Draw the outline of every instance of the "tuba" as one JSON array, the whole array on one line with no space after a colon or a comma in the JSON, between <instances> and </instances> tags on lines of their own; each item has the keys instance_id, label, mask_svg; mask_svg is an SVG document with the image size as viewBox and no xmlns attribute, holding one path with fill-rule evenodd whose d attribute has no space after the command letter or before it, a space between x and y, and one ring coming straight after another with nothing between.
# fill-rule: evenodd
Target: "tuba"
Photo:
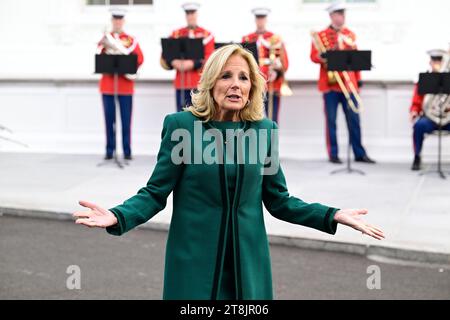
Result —
<instances>
[{"instance_id":1,"label":"tuba","mask_svg":"<svg viewBox=\"0 0 450 320\"><path fill-rule=\"evenodd\" d=\"M112 55L127 55L131 54L132 50L130 50L130 48L125 47L125 46L120 40L112 36L110 32L105 29L104 33L104 37L102 39L100 43L104 47L105 51L105 54ZM137 74L126 74L124 75L127 79L132 80L136 80L137 78Z\"/></svg>"},{"instance_id":2,"label":"tuba","mask_svg":"<svg viewBox=\"0 0 450 320\"><path fill-rule=\"evenodd\" d=\"M444 126L450 123L450 98L448 94L426 94L424 100L423 107L423 111L424 115L435 123L441 126ZM442 73L446 72L450 72L450 49L449 52L443 57L441 69L438 71Z\"/></svg>"}]
</instances>

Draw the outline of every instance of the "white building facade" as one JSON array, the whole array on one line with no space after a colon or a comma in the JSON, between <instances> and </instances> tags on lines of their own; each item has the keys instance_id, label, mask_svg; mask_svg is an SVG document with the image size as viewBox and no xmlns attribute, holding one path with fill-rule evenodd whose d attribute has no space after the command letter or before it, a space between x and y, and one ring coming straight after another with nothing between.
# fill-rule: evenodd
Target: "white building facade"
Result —
<instances>
[{"instance_id":1,"label":"white building facade","mask_svg":"<svg viewBox=\"0 0 450 320\"><path fill-rule=\"evenodd\" d=\"M0 44L0 124L14 130L14 135L4 133L29 145L28 149L0 139L0 150L12 150L30 152L104 153L104 127L101 101L97 86L99 76L93 73L96 44L109 25L108 5L90 5L109 1L67 0L0 0L0 28L3 32ZM349 5L347 24L357 34L359 49L373 50L374 71L362 73L366 84L361 93L366 107L362 115L363 139L371 156L378 159L390 161L412 159L411 125L408 120L408 110L412 96L413 84L419 73L428 69L427 49L439 47L447 50L450 39L450 0L354 0ZM323 106L322 97L315 87L319 68L309 60L311 42L310 31L324 29L327 25L326 1L303 0L229 1L223 2L202 0L199 15L199 24L214 33L217 42L239 41L242 36L254 30L254 19L249 10L256 6L269 6L272 10L269 20L269 29L281 35L286 44L290 60L290 69L286 74L295 95L283 98L280 117L282 153L288 157L311 158L326 157ZM161 53L160 38L168 36L172 30L184 25L184 13L179 0L154 0L142 5L129 0L126 31L138 38L145 58L136 87L133 116L133 153L138 154L153 154L157 151L163 116L175 111L175 98L171 83L175 73L161 69L158 61ZM346 131L341 112L339 122L339 139L342 152L346 145ZM425 145L425 156L435 154L435 138ZM444 151L449 149L450 142L445 140Z\"/></svg>"}]
</instances>

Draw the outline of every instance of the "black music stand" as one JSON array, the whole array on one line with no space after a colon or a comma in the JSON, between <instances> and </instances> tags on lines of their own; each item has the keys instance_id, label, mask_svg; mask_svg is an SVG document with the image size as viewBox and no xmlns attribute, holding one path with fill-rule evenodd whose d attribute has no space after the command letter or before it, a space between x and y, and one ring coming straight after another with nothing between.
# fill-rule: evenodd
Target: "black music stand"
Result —
<instances>
[{"instance_id":1,"label":"black music stand","mask_svg":"<svg viewBox=\"0 0 450 320\"><path fill-rule=\"evenodd\" d=\"M187 60L200 60L204 59L204 50L203 39L199 38L179 38L175 39L169 38L161 38L162 52L162 56L169 66L171 66L171 62L176 59ZM181 77L181 92L182 106L185 106L185 70L179 70Z\"/></svg>"},{"instance_id":2,"label":"black music stand","mask_svg":"<svg viewBox=\"0 0 450 320\"><path fill-rule=\"evenodd\" d=\"M118 148L117 137L117 125L119 117L122 120L120 116L120 110L121 109L117 110L118 106L120 109L118 98L118 76L126 74L136 74L138 66L137 59L137 55L132 54L128 55L117 55L97 54L95 57L95 73L109 74L114 76L114 95L115 111L116 115L115 118L115 122L113 126L115 145L114 155L113 155L115 162L119 168L123 169L123 164L119 161L117 152ZM97 165L102 166L108 163L105 161ZM126 161L125 164L129 164Z\"/></svg>"},{"instance_id":3,"label":"black music stand","mask_svg":"<svg viewBox=\"0 0 450 320\"><path fill-rule=\"evenodd\" d=\"M371 59L372 55L372 51L358 50L335 50L333 51L327 51L326 55L328 67L328 71L370 71L372 67Z\"/></svg>"},{"instance_id":4,"label":"black music stand","mask_svg":"<svg viewBox=\"0 0 450 320\"><path fill-rule=\"evenodd\" d=\"M341 51L327 51L326 55L328 67L328 71L336 71L340 72L345 71L358 71L371 70L372 65L371 60L371 51L343 50ZM362 170L354 169L351 166L351 139L350 130L348 130L348 136L347 163L347 167L344 169L340 169L332 171L331 174L337 174L343 172L350 173L357 173L361 175L366 175ZM349 127L349 121L348 116L346 112L344 112L346 118L347 124L348 129ZM348 112L352 112L349 106L347 106ZM351 95L351 99L353 98Z\"/></svg>"},{"instance_id":5,"label":"black music stand","mask_svg":"<svg viewBox=\"0 0 450 320\"><path fill-rule=\"evenodd\" d=\"M238 44L242 45L243 48L246 49L251 52L257 63L259 64L259 56L256 42L244 42L240 43L230 42L216 42L215 45L215 49L217 49L223 46L233 44Z\"/></svg>"},{"instance_id":6,"label":"black music stand","mask_svg":"<svg viewBox=\"0 0 450 320\"><path fill-rule=\"evenodd\" d=\"M418 93L421 95L432 94L437 95L441 95L440 98L438 132L438 151L437 170L431 170L423 172L419 175L424 175L432 173L438 173L442 179L446 179L446 177L442 170L442 129L443 107L447 104L450 97L450 73L421 73L419 77Z\"/></svg>"}]
</instances>

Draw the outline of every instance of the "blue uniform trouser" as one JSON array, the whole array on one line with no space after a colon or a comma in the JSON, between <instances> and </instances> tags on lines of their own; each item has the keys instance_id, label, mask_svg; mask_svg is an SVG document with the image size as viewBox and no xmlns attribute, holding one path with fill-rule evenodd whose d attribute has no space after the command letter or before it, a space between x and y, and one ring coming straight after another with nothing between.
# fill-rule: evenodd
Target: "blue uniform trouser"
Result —
<instances>
[{"instance_id":1,"label":"blue uniform trouser","mask_svg":"<svg viewBox=\"0 0 450 320\"><path fill-rule=\"evenodd\" d=\"M438 125L428 118L422 117L413 125L413 135L414 151L416 156L420 156L422 150L425 134L428 134L438 129ZM442 130L450 131L450 124L448 124L444 126L443 125Z\"/></svg>"},{"instance_id":2,"label":"blue uniform trouser","mask_svg":"<svg viewBox=\"0 0 450 320\"><path fill-rule=\"evenodd\" d=\"M274 92L273 97L273 105L272 116L271 120L272 120L278 124L279 111L280 103L280 93L278 92ZM264 104L265 109L266 117L269 117L269 109L268 111L269 105L269 95L267 94L265 99Z\"/></svg>"},{"instance_id":3,"label":"blue uniform trouser","mask_svg":"<svg viewBox=\"0 0 450 320\"><path fill-rule=\"evenodd\" d=\"M182 90L180 89L176 89L176 102L177 112L179 112L183 110L181 109L187 106L191 106L192 104L191 95L191 91L195 89L184 89L184 100L183 97Z\"/></svg>"},{"instance_id":4,"label":"blue uniform trouser","mask_svg":"<svg viewBox=\"0 0 450 320\"><path fill-rule=\"evenodd\" d=\"M105 122L107 143L106 146L106 155L112 156L116 148L116 139L114 131L114 127L116 122L116 108L114 95L102 94ZM132 107L132 95L119 95L118 98L120 107L120 111L122 127L122 135L123 151L125 156L131 156L131 129Z\"/></svg>"},{"instance_id":5,"label":"blue uniform trouser","mask_svg":"<svg viewBox=\"0 0 450 320\"><path fill-rule=\"evenodd\" d=\"M359 115L350 108L343 92L331 91L324 94L325 111L326 121L326 140L329 159L338 157L338 147L336 133L337 127L336 122L338 105L342 104L343 109L345 116L350 137L351 144L355 157L356 158L360 158L366 155L366 152L362 145L361 138L360 120ZM356 106L356 100L352 95L352 98Z\"/></svg>"}]
</instances>

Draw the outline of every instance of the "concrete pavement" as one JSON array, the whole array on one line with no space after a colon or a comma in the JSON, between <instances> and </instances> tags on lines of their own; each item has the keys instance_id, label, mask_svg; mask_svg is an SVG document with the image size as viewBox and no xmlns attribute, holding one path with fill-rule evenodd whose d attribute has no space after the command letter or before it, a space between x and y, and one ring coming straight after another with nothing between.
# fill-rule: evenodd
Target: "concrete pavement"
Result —
<instances>
[{"instance_id":1,"label":"concrete pavement","mask_svg":"<svg viewBox=\"0 0 450 320\"><path fill-rule=\"evenodd\" d=\"M162 294L165 243L167 236L166 232L144 229L135 230L121 237L114 237L99 229L90 229L67 221L2 216L0 220L0 299L160 299ZM450 299L450 267L444 268L430 266L418 267L390 264L371 260L358 255L300 249L287 246L270 245L272 263L274 296L278 299ZM68 290L67 281L73 273L69 267L78 266L80 289ZM368 279L372 276L374 268L378 269L379 280L377 288L367 286Z\"/></svg>"},{"instance_id":2,"label":"concrete pavement","mask_svg":"<svg viewBox=\"0 0 450 320\"><path fill-rule=\"evenodd\" d=\"M342 251L392 259L450 265L450 179L442 180L435 175L420 176L409 170L409 163L380 163L374 166L358 164L354 166L367 172L365 176L343 174L330 176L330 171L339 168L323 160L301 160L283 158L282 164L287 180L290 193L309 202L318 202L342 208L349 207L369 208L367 220L379 226L385 231L387 238L380 242L364 236L348 228L340 226L336 235L332 236L310 229L276 220L266 212L265 217L267 230L273 242L308 248ZM96 155L38 154L22 153L0 153L0 212L18 215L47 216L69 218L71 213L80 209L77 200L87 200L108 208L116 205L135 194L138 189L146 184L155 163L155 157L139 156L122 171L111 164L103 167L96 167L102 158ZM165 229L170 221L172 204L169 197L167 207L150 221L147 226Z\"/></svg>"}]
</instances>

